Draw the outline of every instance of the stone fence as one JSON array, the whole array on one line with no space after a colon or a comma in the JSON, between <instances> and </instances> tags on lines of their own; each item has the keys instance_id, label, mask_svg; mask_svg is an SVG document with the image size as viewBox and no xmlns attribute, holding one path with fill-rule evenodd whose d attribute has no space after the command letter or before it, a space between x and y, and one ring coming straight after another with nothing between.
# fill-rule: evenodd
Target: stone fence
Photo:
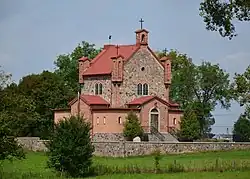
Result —
<instances>
[{"instance_id":1,"label":"stone fence","mask_svg":"<svg viewBox=\"0 0 250 179\"><path fill-rule=\"evenodd\" d=\"M93 142L94 147L95 145L95 150L94 154L97 156L103 156L122 157L129 156L148 155L157 149L161 151L163 154L172 153L186 153L197 152L212 151L233 150L237 150L250 149L250 143L245 143L223 142L180 142L176 143L156 142L135 142L120 141L116 142ZM38 138L33 137L29 138L30 137L24 138L18 138L19 143L22 144L25 149L33 151L46 151L46 147L45 144L46 140L41 140Z\"/></svg>"}]
</instances>

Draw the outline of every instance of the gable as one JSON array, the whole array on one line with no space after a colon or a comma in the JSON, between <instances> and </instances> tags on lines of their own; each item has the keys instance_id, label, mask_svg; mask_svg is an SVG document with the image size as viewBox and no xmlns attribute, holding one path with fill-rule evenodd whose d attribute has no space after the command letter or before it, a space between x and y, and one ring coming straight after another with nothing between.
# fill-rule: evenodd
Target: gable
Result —
<instances>
[{"instance_id":1,"label":"gable","mask_svg":"<svg viewBox=\"0 0 250 179\"><path fill-rule=\"evenodd\" d=\"M127 64L131 64L131 63L135 65L144 65L149 64L153 65L158 68L161 69L162 73L164 71L164 67L163 65L154 53L149 47L141 47L128 59L124 62L124 66L125 68Z\"/></svg>"}]
</instances>

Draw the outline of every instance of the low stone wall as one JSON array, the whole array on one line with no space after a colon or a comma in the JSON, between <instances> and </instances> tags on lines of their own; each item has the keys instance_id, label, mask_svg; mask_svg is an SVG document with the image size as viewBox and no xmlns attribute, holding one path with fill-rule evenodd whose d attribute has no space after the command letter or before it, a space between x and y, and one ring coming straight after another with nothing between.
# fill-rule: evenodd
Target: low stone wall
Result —
<instances>
[{"instance_id":1,"label":"low stone wall","mask_svg":"<svg viewBox=\"0 0 250 179\"><path fill-rule=\"evenodd\" d=\"M231 150L235 150L250 149L250 143L244 143L222 142L224 143L218 142L199 142L189 143L183 142L175 143L153 142L139 142L137 143L133 142L129 142L122 141L118 142L92 142L95 147L95 155L100 156L105 156L120 157L129 156L148 155L157 149L161 151L163 154L170 153L189 153L193 152L212 151ZM35 151L46 151L45 140L39 140L39 138L18 138L19 143L23 145L25 149Z\"/></svg>"},{"instance_id":2,"label":"low stone wall","mask_svg":"<svg viewBox=\"0 0 250 179\"><path fill-rule=\"evenodd\" d=\"M45 142L46 144L47 140L40 140L40 138L38 137L20 137L16 139L18 140L17 141L22 145L24 149L32 151L46 151L47 149L45 145Z\"/></svg>"},{"instance_id":3,"label":"low stone wall","mask_svg":"<svg viewBox=\"0 0 250 179\"><path fill-rule=\"evenodd\" d=\"M106 141L104 142L117 141L123 141L124 139L123 135L121 134L123 133L94 133L92 141L93 140L95 142L102 142Z\"/></svg>"}]
</instances>

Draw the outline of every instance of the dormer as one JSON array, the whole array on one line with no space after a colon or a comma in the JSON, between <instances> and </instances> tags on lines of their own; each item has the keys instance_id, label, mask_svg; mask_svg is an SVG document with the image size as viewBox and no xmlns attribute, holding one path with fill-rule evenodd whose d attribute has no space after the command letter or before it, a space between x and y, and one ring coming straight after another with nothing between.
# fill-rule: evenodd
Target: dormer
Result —
<instances>
[{"instance_id":1,"label":"dormer","mask_svg":"<svg viewBox=\"0 0 250 179\"><path fill-rule=\"evenodd\" d=\"M148 44L148 33L150 32L144 29L140 29L136 31L135 30L136 36L136 45L143 45L147 46Z\"/></svg>"},{"instance_id":2,"label":"dormer","mask_svg":"<svg viewBox=\"0 0 250 179\"><path fill-rule=\"evenodd\" d=\"M82 84L83 82L83 75L84 71L86 71L90 66L90 59L86 57L83 57L78 60L79 72L79 83Z\"/></svg>"},{"instance_id":3,"label":"dormer","mask_svg":"<svg viewBox=\"0 0 250 179\"><path fill-rule=\"evenodd\" d=\"M119 55L111 58L113 61L112 77L111 80L112 78L112 82L122 82L123 80L123 61L124 57L121 55Z\"/></svg>"}]
</instances>

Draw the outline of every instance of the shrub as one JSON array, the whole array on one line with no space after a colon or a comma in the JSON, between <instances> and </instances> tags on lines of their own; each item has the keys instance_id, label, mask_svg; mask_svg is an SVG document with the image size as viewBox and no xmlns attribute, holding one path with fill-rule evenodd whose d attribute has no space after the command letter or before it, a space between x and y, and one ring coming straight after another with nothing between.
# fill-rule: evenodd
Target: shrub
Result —
<instances>
[{"instance_id":1,"label":"shrub","mask_svg":"<svg viewBox=\"0 0 250 179\"><path fill-rule=\"evenodd\" d=\"M25 158L25 155L21 145L20 146L14 136L11 136L11 130L7 127L6 122L5 120L7 116L5 116L2 114L0 114L0 162L4 160L9 159L10 160L14 158L21 159Z\"/></svg>"},{"instance_id":2,"label":"shrub","mask_svg":"<svg viewBox=\"0 0 250 179\"><path fill-rule=\"evenodd\" d=\"M234 129L233 132L234 138L233 140L237 142L249 142L250 140L250 120L245 116L241 115L240 117L234 125Z\"/></svg>"},{"instance_id":3,"label":"shrub","mask_svg":"<svg viewBox=\"0 0 250 179\"><path fill-rule=\"evenodd\" d=\"M178 161L174 160L174 162L168 165L168 172L174 173L183 172L184 172L185 169L183 165L176 162Z\"/></svg>"},{"instance_id":4,"label":"shrub","mask_svg":"<svg viewBox=\"0 0 250 179\"><path fill-rule=\"evenodd\" d=\"M197 118L197 116L194 111L191 110L193 109L189 109L187 110L186 110L182 119L180 123L180 131L177 132L178 139L181 141L192 141L200 138L200 126L199 122Z\"/></svg>"},{"instance_id":5,"label":"shrub","mask_svg":"<svg viewBox=\"0 0 250 179\"><path fill-rule=\"evenodd\" d=\"M48 165L50 168L54 168L57 171L64 172L72 177L85 176L89 174L92 161L92 157L94 150L94 148L91 142L90 135L90 123L86 122L82 117L77 116L73 116L64 119L56 125L51 137L50 142L47 143L48 151L47 153L49 158Z\"/></svg>"},{"instance_id":6,"label":"shrub","mask_svg":"<svg viewBox=\"0 0 250 179\"><path fill-rule=\"evenodd\" d=\"M126 121L124 125L123 135L129 140L134 140L132 139L138 136L142 138L143 136L143 130L141 126L140 122L137 116L134 112L129 112L128 117L127 115Z\"/></svg>"},{"instance_id":7,"label":"shrub","mask_svg":"<svg viewBox=\"0 0 250 179\"><path fill-rule=\"evenodd\" d=\"M157 149L152 153L154 157L155 171L157 173L159 173L160 169L160 161L162 157L161 155L161 151L158 149Z\"/></svg>"}]
</instances>

